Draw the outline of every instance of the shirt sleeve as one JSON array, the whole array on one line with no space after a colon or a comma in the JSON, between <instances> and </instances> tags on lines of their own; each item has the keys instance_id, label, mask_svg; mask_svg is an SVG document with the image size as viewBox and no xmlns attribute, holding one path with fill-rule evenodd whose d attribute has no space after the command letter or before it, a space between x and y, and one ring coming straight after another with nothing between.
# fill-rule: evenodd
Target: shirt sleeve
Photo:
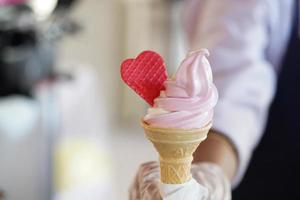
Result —
<instances>
[{"instance_id":1,"label":"shirt sleeve","mask_svg":"<svg viewBox=\"0 0 300 200\"><path fill-rule=\"evenodd\" d=\"M267 60L265 56L269 41L268 38L268 18L267 5L262 0L249 0L245 1L237 0L191 0L186 2L187 3L183 12L183 17L186 34L188 38L190 50L201 48L207 48L210 52L209 60L212 67L215 83L219 92L219 100L215 110L215 114L213 124L213 128L227 136L235 146L238 153L239 163L238 171L232 186L235 186L239 183L247 167L253 151L262 136L270 104L274 96L276 81L276 74L274 68Z\"/></svg>"}]
</instances>

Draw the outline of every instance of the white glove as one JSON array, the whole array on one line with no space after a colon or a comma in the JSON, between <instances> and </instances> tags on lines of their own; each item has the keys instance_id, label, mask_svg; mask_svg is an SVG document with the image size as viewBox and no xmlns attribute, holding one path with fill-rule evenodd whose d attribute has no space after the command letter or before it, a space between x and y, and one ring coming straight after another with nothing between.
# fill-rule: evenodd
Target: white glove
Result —
<instances>
[{"instance_id":1,"label":"white glove","mask_svg":"<svg viewBox=\"0 0 300 200\"><path fill-rule=\"evenodd\" d=\"M187 183L175 185L165 184L160 183L159 166L158 162L149 162L141 165L138 171L134 181L130 188L129 193L129 200L162 200L160 199L168 200L175 199L181 200L185 199L188 200L185 195L188 194L189 198L193 199L206 200L231 200L231 187L230 182L220 168L220 167L215 164L211 163L201 163L196 165L192 165L191 173L192 172L193 179Z\"/></svg>"}]
</instances>

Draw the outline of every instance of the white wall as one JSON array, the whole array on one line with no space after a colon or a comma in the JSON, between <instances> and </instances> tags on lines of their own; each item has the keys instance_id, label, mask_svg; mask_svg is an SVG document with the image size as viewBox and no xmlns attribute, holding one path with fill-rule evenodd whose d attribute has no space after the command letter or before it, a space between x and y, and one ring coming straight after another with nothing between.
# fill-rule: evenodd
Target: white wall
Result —
<instances>
[{"instance_id":1,"label":"white wall","mask_svg":"<svg viewBox=\"0 0 300 200\"><path fill-rule=\"evenodd\" d=\"M75 36L67 37L61 44L60 59L68 62L75 63L87 64L93 67L99 78L100 85L100 92L104 100L104 107L108 108L108 112L103 116L107 119L113 119L117 116L119 108L119 104L121 84L119 73L119 67L121 60L122 42L121 33L121 22L118 20L122 18L122 15L119 3L113 0L83 0L75 8L72 14L79 21L83 27L83 31Z\"/></svg>"},{"instance_id":2,"label":"white wall","mask_svg":"<svg viewBox=\"0 0 300 200\"><path fill-rule=\"evenodd\" d=\"M80 21L84 28L83 32L75 36L66 38L61 45L61 59L70 61L90 64L95 70L100 78L101 88L101 93L105 101L105 106L108 110L106 117L115 124L119 117L126 118L129 123L128 118L135 119L140 117L145 111L146 104L122 83L119 71L122 60L129 57L134 57L143 50L154 50L158 52L168 61L170 36L170 21L169 17L170 7L168 1L162 0L85 0L80 2L74 11L72 15Z\"/></svg>"},{"instance_id":3,"label":"white wall","mask_svg":"<svg viewBox=\"0 0 300 200\"><path fill-rule=\"evenodd\" d=\"M143 162L156 159L156 155L155 151L151 145L145 138L142 130L139 126L139 119L145 111L146 104L123 84L121 80L119 71L121 61L128 57L135 57L141 50L151 49L157 51L167 58L169 53L168 42L169 44L169 25L170 23L168 18L169 6L166 0L82 0L71 15L76 18L82 23L84 30L79 34L73 37L68 37L61 43L60 56L60 60L67 61L73 63L82 63L89 64L96 72L100 80L100 91L105 105L99 105L106 111L101 116L110 122L111 145L112 149L114 167L115 199L127 199L128 193L128 188L139 165ZM126 124L126 126L120 126L121 119Z\"/></svg>"}]
</instances>

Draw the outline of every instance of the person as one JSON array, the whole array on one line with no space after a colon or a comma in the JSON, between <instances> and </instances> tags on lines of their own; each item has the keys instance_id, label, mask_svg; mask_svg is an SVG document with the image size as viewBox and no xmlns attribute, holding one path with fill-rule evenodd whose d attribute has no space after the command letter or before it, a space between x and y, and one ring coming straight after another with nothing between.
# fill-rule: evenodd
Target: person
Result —
<instances>
[{"instance_id":1,"label":"person","mask_svg":"<svg viewBox=\"0 0 300 200\"><path fill-rule=\"evenodd\" d=\"M299 180L300 158L297 154L300 150L300 124L297 119L300 111L300 98L298 86L300 85L300 69L298 65L300 58L298 54L300 49L298 21L299 13L299 0L250 0L246 1L232 0L186 0L183 15L184 29L188 39L190 49L208 48L211 54L209 59L213 70L214 80L219 92L219 101L216 107L213 126L206 141L201 144L194 155L193 177L209 192L199 199L259 199L300 199L295 181ZM130 189L130 199L161 199L158 186L159 178L159 170L157 162L149 162L140 166L136 177ZM228 181L229 179L234 190L231 197Z\"/></svg>"}]
</instances>

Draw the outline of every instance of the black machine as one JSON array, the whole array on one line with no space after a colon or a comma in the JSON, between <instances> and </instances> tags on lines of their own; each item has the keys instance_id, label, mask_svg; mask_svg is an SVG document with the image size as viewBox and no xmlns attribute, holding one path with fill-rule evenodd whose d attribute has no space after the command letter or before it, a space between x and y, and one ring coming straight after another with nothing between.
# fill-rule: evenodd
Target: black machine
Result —
<instances>
[{"instance_id":1,"label":"black machine","mask_svg":"<svg viewBox=\"0 0 300 200\"><path fill-rule=\"evenodd\" d=\"M0 6L0 97L17 94L27 96L31 96L32 90L36 83L44 79L55 78L56 74L54 69L55 61L55 44L57 40L67 33L73 33L79 30L79 26L67 17L67 14L76 0L58 0L56 6L48 20L41 21L37 20L37 17L32 8L26 3L22 4L5 6ZM43 27L42 24L48 24L47 28Z\"/></svg>"}]
</instances>

